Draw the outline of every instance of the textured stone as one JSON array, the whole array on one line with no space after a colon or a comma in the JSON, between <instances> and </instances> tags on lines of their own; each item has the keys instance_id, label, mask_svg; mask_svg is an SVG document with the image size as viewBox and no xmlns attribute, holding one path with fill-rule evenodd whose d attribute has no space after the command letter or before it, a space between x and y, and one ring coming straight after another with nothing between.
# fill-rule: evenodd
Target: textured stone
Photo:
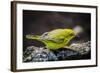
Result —
<instances>
[{"instance_id":1,"label":"textured stone","mask_svg":"<svg viewBox=\"0 0 100 73\"><path fill-rule=\"evenodd\" d=\"M88 42L82 43L75 43L70 45L70 49L78 52L81 54L86 54L90 52L91 48L91 42L89 40Z\"/></svg>"},{"instance_id":2,"label":"textured stone","mask_svg":"<svg viewBox=\"0 0 100 73\"><path fill-rule=\"evenodd\" d=\"M24 57L23 58L23 62L40 62L51 61L55 61L70 60L85 59L89 59L90 57L91 46L91 42L89 40L88 42L80 43L75 43L70 45L70 48L61 48L57 50L50 50L46 48L42 47L38 47L32 46L26 47L28 48L24 51L23 55Z\"/></svg>"},{"instance_id":3,"label":"textured stone","mask_svg":"<svg viewBox=\"0 0 100 73\"><path fill-rule=\"evenodd\" d=\"M58 60L58 59L55 54L51 51L42 47L38 48L39 47L30 46L32 47L28 47L27 52L30 51L28 52L32 51L31 52L25 59L24 57L24 62L31 62L29 61L33 62L37 62L50 61L54 61ZM31 49L30 50L30 48L31 48ZM29 49L29 50L28 51L28 49Z\"/></svg>"}]
</instances>

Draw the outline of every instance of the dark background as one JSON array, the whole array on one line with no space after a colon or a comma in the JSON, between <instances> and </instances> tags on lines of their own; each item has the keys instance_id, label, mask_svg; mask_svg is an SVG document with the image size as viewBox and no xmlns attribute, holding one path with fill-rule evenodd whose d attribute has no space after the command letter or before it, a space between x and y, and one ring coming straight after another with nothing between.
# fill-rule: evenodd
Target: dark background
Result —
<instances>
[{"instance_id":1,"label":"dark background","mask_svg":"<svg viewBox=\"0 0 100 73\"><path fill-rule=\"evenodd\" d=\"M63 12L58 12L52 11L54 12L48 11L35 11L27 10L23 10L23 52L26 48L26 47L34 45L35 46L39 46L37 47L44 46L44 44L36 40L33 41L33 40L26 39L25 37L27 34L40 35L44 33L45 32L46 32L59 28L73 28L78 25L80 25L84 30L85 31L78 36L81 36L77 39L74 40L77 41L89 41L92 39L90 38L91 32L90 34L91 30L91 14L89 13L79 13Z\"/></svg>"}]
</instances>

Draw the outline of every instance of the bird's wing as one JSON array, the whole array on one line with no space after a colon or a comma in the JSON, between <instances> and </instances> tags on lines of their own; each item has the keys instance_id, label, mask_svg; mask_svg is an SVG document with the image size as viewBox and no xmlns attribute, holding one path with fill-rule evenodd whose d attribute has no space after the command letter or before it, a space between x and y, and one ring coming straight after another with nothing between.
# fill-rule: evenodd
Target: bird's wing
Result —
<instances>
[{"instance_id":1,"label":"bird's wing","mask_svg":"<svg viewBox=\"0 0 100 73\"><path fill-rule=\"evenodd\" d=\"M63 37L59 37L55 38L55 37L46 36L42 38L42 40L53 41L51 42L58 43L63 43L65 38Z\"/></svg>"},{"instance_id":2,"label":"bird's wing","mask_svg":"<svg viewBox=\"0 0 100 73\"><path fill-rule=\"evenodd\" d=\"M39 37L42 38L48 36L48 33L50 32L46 32L44 33Z\"/></svg>"},{"instance_id":3,"label":"bird's wing","mask_svg":"<svg viewBox=\"0 0 100 73\"><path fill-rule=\"evenodd\" d=\"M51 41L55 43L63 43L65 38L66 37L62 36L61 32L60 35L57 31L56 33L54 32L50 33L52 32L46 32L40 36L40 40L44 40Z\"/></svg>"},{"instance_id":4,"label":"bird's wing","mask_svg":"<svg viewBox=\"0 0 100 73\"><path fill-rule=\"evenodd\" d=\"M59 37L57 38L50 38L50 40L56 43L63 43L65 38L63 37Z\"/></svg>"}]
</instances>

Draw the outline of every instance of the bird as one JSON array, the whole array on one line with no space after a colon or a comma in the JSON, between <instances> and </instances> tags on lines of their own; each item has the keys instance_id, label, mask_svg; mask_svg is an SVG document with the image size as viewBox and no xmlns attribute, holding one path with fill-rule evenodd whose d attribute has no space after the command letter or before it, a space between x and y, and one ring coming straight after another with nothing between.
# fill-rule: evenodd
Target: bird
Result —
<instances>
[{"instance_id":1,"label":"bird","mask_svg":"<svg viewBox=\"0 0 100 73\"><path fill-rule=\"evenodd\" d=\"M29 35L31 34L26 35L26 38L29 39L33 40L37 40L45 44L45 46L47 49L56 50L60 48L62 48L67 45L68 45L69 42L76 36L77 36L77 35L73 29L67 29L63 28L65 29L56 29L46 32L45 31L42 35L38 36L40 35Z\"/></svg>"}]
</instances>

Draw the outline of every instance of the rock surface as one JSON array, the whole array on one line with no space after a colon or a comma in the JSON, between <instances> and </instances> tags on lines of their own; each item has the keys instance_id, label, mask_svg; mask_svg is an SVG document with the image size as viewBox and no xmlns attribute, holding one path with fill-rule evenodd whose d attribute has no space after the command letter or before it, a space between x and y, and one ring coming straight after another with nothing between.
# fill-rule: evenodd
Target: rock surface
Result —
<instances>
[{"instance_id":1,"label":"rock surface","mask_svg":"<svg viewBox=\"0 0 100 73\"><path fill-rule=\"evenodd\" d=\"M23 58L23 62L38 62L53 61L57 61L66 60L70 60L85 59L89 59L90 57L91 44L89 40L88 42L82 43L75 43L70 45L70 48L61 48L55 51L53 50L49 50L43 47L38 47L32 46L26 47L28 48L24 51L23 55L24 57Z\"/></svg>"},{"instance_id":2,"label":"rock surface","mask_svg":"<svg viewBox=\"0 0 100 73\"><path fill-rule=\"evenodd\" d=\"M24 56L24 62L37 62L50 61L54 61L58 60L58 59L55 54L51 51L42 47L38 48L38 47L37 47L32 46L28 47L24 54L25 55L27 56Z\"/></svg>"},{"instance_id":3,"label":"rock surface","mask_svg":"<svg viewBox=\"0 0 100 73\"><path fill-rule=\"evenodd\" d=\"M90 52L91 46L91 42L89 40L88 42L82 43L75 43L70 45L70 49L73 50L77 51L78 52L83 55L84 54L86 54Z\"/></svg>"}]
</instances>

